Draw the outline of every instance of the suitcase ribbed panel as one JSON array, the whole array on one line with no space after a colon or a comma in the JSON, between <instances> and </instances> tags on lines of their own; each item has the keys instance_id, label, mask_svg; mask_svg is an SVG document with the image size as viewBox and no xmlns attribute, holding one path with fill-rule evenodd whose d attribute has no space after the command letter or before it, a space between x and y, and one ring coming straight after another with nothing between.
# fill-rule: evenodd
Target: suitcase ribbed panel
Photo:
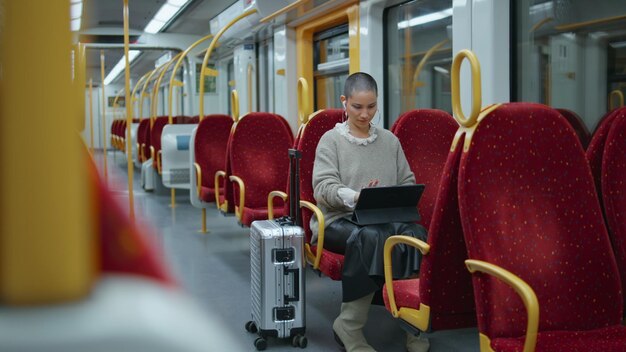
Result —
<instances>
[{"instance_id":1,"label":"suitcase ribbed panel","mask_svg":"<svg viewBox=\"0 0 626 352\"><path fill-rule=\"evenodd\" d=\"M261 268L261 244L260 233L254 227L251 231L251 245L250 249L251 261L251 308L253 320L257 321L261 321L262 318L261 313L262 287L261 287L263 280Z\"/></svg>"}]
</instances>

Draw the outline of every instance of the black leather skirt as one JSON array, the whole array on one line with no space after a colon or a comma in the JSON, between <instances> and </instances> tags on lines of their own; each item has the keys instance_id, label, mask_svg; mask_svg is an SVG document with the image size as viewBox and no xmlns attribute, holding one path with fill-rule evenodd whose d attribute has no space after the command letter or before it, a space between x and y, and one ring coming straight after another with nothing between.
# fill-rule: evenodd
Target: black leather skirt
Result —
<instances>
[{"instance_id":1,"label":"black leather skirt","mask_svg":"<svg viewBox=\"0 0 626 352\"><path fill-rule=\"evenodd\" d=\"M413 223L393 223L359 226L345 219L338 219L327 226L325 230L325 249L345 255L342 277L343 302L349 302L365 296L381 289L384 283L384 271L383 254L384 244L387 238L393 235L406 235L426 241L427 233L423 226ZM407 278L420 271L421 253L414 247L398 244L392 252L393 278L398 279Z\"/></svg>"}]
</instances>

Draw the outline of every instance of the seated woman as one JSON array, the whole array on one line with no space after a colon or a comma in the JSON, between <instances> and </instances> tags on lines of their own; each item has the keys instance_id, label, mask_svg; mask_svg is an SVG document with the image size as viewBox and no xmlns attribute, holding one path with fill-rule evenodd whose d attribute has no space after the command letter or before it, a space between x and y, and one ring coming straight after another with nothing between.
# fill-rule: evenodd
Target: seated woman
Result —
<instances>
[{"instance_id":1,"label":"seated woman","mask_svg":"<svg viewBox=\"0 0 626 352\"><path fill-rule=\"evenodd\" d=\"M351 215L362 188L369 187L415 184L415 179L398 140L390 131L375 127L371 122L377 112L377 84L369 74L359 72L349 76L345 82L344 93L340 98L345 109L346 121L338 124L321 138L317 149L313 172L314 197L323 213L326 226L324 248L345 256L342 278L343 301L340 314L333 323L333 330L337 341L349 351L374 351L363 336L362 329L366 322L371 302L375 292L381 289L384 282L383 253L384 244L388 236L402 234L426 240L426 230L420 225L413 223L393 223L359 226L345 219ZM420 252L410 246L401 246L393 252L394 278L402 279L418 275L421 257ZM407 349L412 352L429 350L428 341L407 333ZM317 220L314 216L311 221L311 229L317 229ZM315 243L317 234L312 236Z\"/></svg>"}]
</instances>

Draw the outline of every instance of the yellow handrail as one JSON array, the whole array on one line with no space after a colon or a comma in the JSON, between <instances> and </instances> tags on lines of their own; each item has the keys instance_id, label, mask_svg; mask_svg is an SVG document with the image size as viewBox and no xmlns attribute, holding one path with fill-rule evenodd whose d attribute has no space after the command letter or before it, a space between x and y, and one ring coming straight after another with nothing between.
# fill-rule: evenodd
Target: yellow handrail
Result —
<instances>
[{"instance_id":1,"label":"yellow handrail","mask_svg":"<svg viewBox=\"0 0 626 352\"><path fill-rule=\"evenodd\" d=\"M474 53L470 50L464 49L459 52L455 57L453 61L451 75L452 105L454 116L461 125L465 127L470 127L476 124L481 108L482 101L481 90L480 64ZM460 72L461 64L464 58L468 59L471 67L472 75L472 109L469 117L465 118L462 109L460 98Z\"/></svg>"},{"instance_id":2,"label":"yellow handrail","mask_svg":"<svg viewBox=\"0 0 626 352\"><path fill-rule=\"evenodd\" d=\"M471 273L480 272L488 274L497 278L513 288L522 300L527 311L527 326L526 335L523 352L532 352L535 350L539 321L539 303L536 295L532 288L524 281L512 273L496 265L486 262L478 260L469 259L464 262ZM481 350L483 350L482 344L488 341L488 337L481 337Z\"/></svg>"},{"instance_id":3,"label":"yellow handrail","mask_svg":"<svg viewBox=\"0 0 626 352\"><path fill-rule=\"evenodd\" d=\"M233 120L235 123L239 121L239 100L237 91L234 88L231 92L231 112Z\"/></svg>"},{"instance_id":4,"label":"yellow handrail","mask_svg":"<svg viewBox=\"0 0 626 352\"><path fill-rule=\"evenodd\" d=\"M134 209L133 184L133 178L134 170L132 158L132 142L130 136L131 132L132 116L131 106L130 75L129 50L129 13L128 0L124 0L123 14L124 20L124 48L125 56L124 54L125 66L125 92L126 118L127 124L126 129L127 161L128 183L129 204L130 218L133 223L135 218Z\"/></svg>"},{"instance_id":5,"label":"yellow handrail","mask_svg":"<svg viewBox=\"0 0 626 352\"><path fill-rule=\"evenodd\" d=\"M229 180L234 182L238 185L239 189L239 205L235 207L235 214L240 223L241 222L243 221L243 217L245 204L245 184L243 180L239 177L234 175L230 175L232 176L229 176Z\"/></svg>"},{"instance_id":6,"label":"yellow handrail","mask_svg":"<svg viewBox=\"0 0 626 352\"><path fill-rule=\"evenodd\" d=\"M160 72L158 77L155 82L154 87L154 93L153 91L155 101L158 100L158 92L163 78L165 74L168 70L171 65L182 55L182 52L177 53L172 59L163 65L164 67L162 71ZM168 124L172 124L173 122L173 117L170 115L168 119ZM156 112L155 110L155 115L154 115L156 118ZM170 102L170 106L171 104L171 100Z\"/></svg>"},{"instance_id":7,"label":"yellow handrail","mask_svg":"<svg viewBox=\"0 0 626 352\"><path fill-rule=\"evenodd\" d=\"M97 227L93 220L96 204L90 196L84 146L76 136L81 129L80 119L85 120L85 84L78 90L77 82L72 83L70 75L72 69L69 57L71 39L69 1L41 1L36 4L25 1L2 1L1 10L3 19L0 34L0 60L3 72L0 81L0 112L1 119L0 139L5 147L0 149L2 164L0 171L0 208L0 300L5 310L11 305L32 306L25 310L37 312L33 306L73 301L87 296L98 274L96 253L98 244L95 236ZM45 109L45 114L26 114L34 108L32 80L24 77L25 71L37 78L44 78L46 91L35 99ZM33 162L27 155L37 155L37 162ZM41 52L45 52L45 64L41 64ZM15 149L7 146L20 146L20 154ZM25 191L21 185L28 187L30 191ZM41 185L43 177L47 184Z\"/></svg>"},{"instance_id":8,"label":"yellow handrail","mask_svg":"<svg viewBox=\"0 0 626 352\"><path fill-rule=\"evenodd\" d=\"M252 64L249 63L247 67L247 99L248 107L247 112L252 112L252 75L253 69Z\"/></svg>"},{"instance_id":9,"label":"yellow handrail","mask_svg":"<svg viewBox=\"0 0 626 352\"><path fill-rule=\"evenodd\" d=\"M102 129L103 164L104 174L105 183L108 183L107 157L107 150L106 127L106 117L105 84L104 85L105 77L105 59L104 52L102 49L100 52L101 74L101 81L102 99L101 103L102 107L101 123Z\"/></svg>"},{"instance_id":10,"label":"yellow handrail","mask_svg":"<svg viewBox=\"0 0 626 352\"><path fill-rule=\"evenodd\" d=\"M143 86L143 82L145 82L148 76L150 76L151 72L155 70L150 70L139 79L132 90L131 99L133 99L132 106L133 112L134 110L134 103L137 99L135 97L139 86ZM143 114L143 110L141 104L142 102L141 95L138 100L140 104L138 114L138 118L141 119Z\"/></svg>"},{"instance_id":11,"label":"yellow handrail","mask_svg":"<svg viewBox=\"0 0 626 352\"><path fill-rule=\"evenodd\" d=\"M90 127L90 151L93 156L94 148L94 129L93 122L94 124L93 113L93 80L94 79L90 78L89 83L89 105Z\"/></svg>"},{"instance_id":12,"label":"yellow handrail","mask_svg":"<svg viewBox=\"0 0 626 352\"><path fill-rule=\"evenodd\" d=\"M414 72L413 79L413 89L420 87L418 79L421 72L431 56L442 46L449 42L449 38L439 42L429 49L422 58L419 63Z\"/></svg>"},{"instance_id":13,"label":"yellow handrail","mask_svg":"<svg viewBox=\"0 0 626 352\"><path fill-rule=\"evenodd\" d=\"M280 191L271 191L268 196L267 208L268 210L268 219L271 220L274 218L274 213L273 198L278 197L282 199L283 201L287 201L288 196L286 192Z\"/></svg>"},{"instance_id":14,"label":"yellow handrail","mask_svg":"<svg viewBox=\"0 0 626 352\"><path fill-rule=\"evenodd\" d=\"M300 6L305 4L305 3L309 1L310 0L296 0L296 1L284 7L265 17L260 20L261 24L269 21L280 15Z\"/></svg>"},{"instance_id":15,"label":"yellow handrail","mask_svg":"<svg viewBox=\"0 0 626 352\"><path fill-rule=\"evenodd\" d=\"M309 99L309 88L308 83L306 79L302 77L300 77L297 84L298 100L298 119L300 124L303 125L307 123L309 115L311 114L310 107L311 105Z\"/></svg>"},{"instance_id":16,"label":"yellow handrail","mask_svg":"<svg viewBox=\"0 0 626 352\"><path fill-rule=\"evenodd\" d=\"M622 90L614 90L610 92L609 97L609 111L615 109L615 108L619 108L624 106L624 94L620 91ZM613 96L617 97L618 101L618 106L614 108L613 101Z\"/></svg>"},{"instance_id":17,"label":"yellow handrail","mask_svg":"<svg viewBox=\"0 0 626 352\"><path fill-rule=\"evenodd\" d=\"M205 41L214 37L210 34L198 40L192 44L184 51L182 53L176 62L172 70L169 84L168 97L169 107L168 111L168 115L170 122L172 119L172 106L173 88L175 85L175 78L177 70L180 68L185 57L195 48L200 44ZM199 84L203 84L203 81L199 81ZM203 117L202 115L200 121Z\"/></svg>"},{"instance_id":18,"label":"yellow handrail","mask_svg":"<svg viewBox=\"0 0 626 352\"><path fill-rule=\"evenodd\" d=\"M257 9L251 9L244 12L232 20L222 28L218 32L214 37L210 44L210 45L205 54L202 64L200 72L200 76L199 83L200 81L199 98L199 117L201 121L204 117L204 85L203 83L206 75L205 70L208 64L209 59L218 41L226 30L227 30L233 25L240 20L257 12Z\"/></svg>"}]
</instances>

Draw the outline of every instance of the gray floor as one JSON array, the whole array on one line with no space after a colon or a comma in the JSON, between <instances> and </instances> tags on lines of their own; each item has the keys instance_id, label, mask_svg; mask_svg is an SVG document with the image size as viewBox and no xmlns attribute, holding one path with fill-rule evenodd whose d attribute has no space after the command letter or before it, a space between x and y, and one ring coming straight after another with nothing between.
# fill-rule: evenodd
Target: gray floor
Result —
<instances>
[{"instance_id":1,"label":"gray floor","mask_svg":"<svg viewBox=\"0 0 626 352\"><path fill-rule=\"evenodd\" d=\"M177 190L175 208L170 208L170 191L165 189L149 193L143 191L139 185L139 170L135 169L134 195L138 222L152 235L172 273L182 287L213 314L217 313L224 324L241 333L240 351L255 351L253 344L256 335L247 333L244 329L244 323L250 319L250 274L248 229L238 226L235 217L222 216L215 208L207 209L208 234L200 234L200 210L192 207L189 201L189 192ZM332 336L331 323L338 313L341 301L341 288L340 283L318 275L311 270L306 271L306 323L308 343L307 351L338 351L339 349ZM382 306L373 306L364 332L372 346L380 351L404 351L405 334L395 319ZM432 352L453 351L479 351L477 329L462 329L428 334ZM119 152L108 152L109 185L113 192L126 204L128 195L126 176L126 158ZM288 351L295 350L287 340L270 339L268 347L269 351ZM97 163L101 166L101 153L96 155Z\"/></svg>"}]
</instances>

